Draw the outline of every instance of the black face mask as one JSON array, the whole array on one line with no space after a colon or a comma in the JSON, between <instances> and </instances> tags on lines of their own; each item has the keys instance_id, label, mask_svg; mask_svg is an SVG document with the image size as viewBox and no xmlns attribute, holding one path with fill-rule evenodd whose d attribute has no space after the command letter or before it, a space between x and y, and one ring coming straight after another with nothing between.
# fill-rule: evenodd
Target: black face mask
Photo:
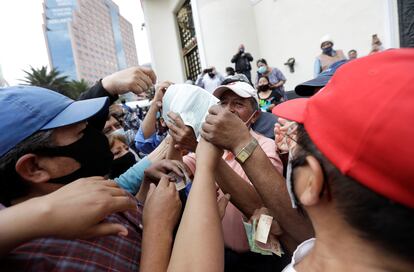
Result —
<instances>
[{"instance_id":1,"label":"black face mask","mask_svg":"<svg viewBox=\"0 0 414 272\"><path fill-rule=\"evenodd\" d=\"M112 179L112 178L116 178L118 177L125 172L132 166L136 163L135 157L133 153L129 152L127 153L121 157L114 160L113 160L109 177Z\"/></svg>"},{"instance_id":2,"label":"black face mask","mask_svg":"<svg viewBox=\"0 0 414 272\"><path fill-rule=\"evenodd\" d=\"M113 157L108 141L103 133L92 127L88 126L83 131L84 136L77 141L69 145L53 147L44 149L36 153L40 155L53 156L60 156L69 157L75 159L81 166L79 169L67 175L49 180L49 183L67 184L77 179L85 177L96 176L103 176L109 173Z\"/></svg>"},{"instance_id":3,"label":"black face mask","mask_svg":"<svg viewBox=\"0 0 414 272\"><path fill-rule=\"evenodd\" d=\"M331 46L323 49L322 48L323 53L327 55L332 56L333 54L333 47Z\"/></svg>"},{"instance_id":4,"label":"black face mask","mask_svg":"<svg viewBox=\"0 0 414 272\"><path fill-rule=\"evenodd\" d=\"M215 73L212 72L208 73L208 74L210 78L214 78L215 77Z\"/></svg>"},{"instance_id":5,"label":"black face mask","mask_svg":"<svg viewBox=\"0 0 414 272\"><path fill-rule=\"evenodd\" d=\"M269 88L269 84L264 85L258 86L258 91L260 92L264 92L268 90Z\"/></svg>"}]
</instances>

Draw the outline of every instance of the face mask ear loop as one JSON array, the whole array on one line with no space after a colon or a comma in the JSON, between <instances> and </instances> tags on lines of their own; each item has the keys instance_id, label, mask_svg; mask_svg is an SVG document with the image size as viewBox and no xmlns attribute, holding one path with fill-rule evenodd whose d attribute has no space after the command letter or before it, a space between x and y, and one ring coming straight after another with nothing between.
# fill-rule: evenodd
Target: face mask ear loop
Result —
<instances>
[{"instance_id":1,"label":"face mask ear loop","mask_svg":"<svg viewBox=\"0 0 414 272\"><path fill-rule=\"evenodd\" d=\"M256 114L257 110L255 110L246 122L243 123L246 125L247 127L247 125L251 120L254 116Z\"/></svg>"},{"instance_id":2,"label":"face mask ear loop","mask_svg":"<svg viewBox=\"0 0 414 272\"><path fill-rule=\"evenodd\" d=\"M292 150L289 150L288 161L287 166L286 179L286 183L289 196L291 201L292 207L296 209L297 207L293 191L294 190L292 180L292 158L293 160Z\"/></svg>"}]
</instances>

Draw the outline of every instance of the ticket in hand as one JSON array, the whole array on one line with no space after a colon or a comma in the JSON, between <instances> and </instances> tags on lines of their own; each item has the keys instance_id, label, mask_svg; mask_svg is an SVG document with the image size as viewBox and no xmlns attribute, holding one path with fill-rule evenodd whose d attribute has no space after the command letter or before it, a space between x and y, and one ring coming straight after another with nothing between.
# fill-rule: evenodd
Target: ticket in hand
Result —
<instances>
[{"instance_id":1,"label":"ticket in hand","mask_svg":"<svg viewBox=\"0 0 414 272\"><path fill-rule=\"evenodd\" d=\"M169 173L169 176L174 178L175 182L175 184L177 191L179 191L185 188L187 184L191 182L191 180L188 176L185 170L180 167L179 167L184 176L185 177L181 177L179 176L173 172Z\"/></svg>"},{"instance_id":2,"label":"ticket in hand","mask_svg":"<svg viewBox=\"0 0 414 272\"><path fill-rule=\"evenodd\" d=\"M264 244L266 244L268 239L269 234L273 219L274 218L268 215L262 214L261 213L259 220L255 234L255 240L260 242Z\"/></svg>"}]
</instances>

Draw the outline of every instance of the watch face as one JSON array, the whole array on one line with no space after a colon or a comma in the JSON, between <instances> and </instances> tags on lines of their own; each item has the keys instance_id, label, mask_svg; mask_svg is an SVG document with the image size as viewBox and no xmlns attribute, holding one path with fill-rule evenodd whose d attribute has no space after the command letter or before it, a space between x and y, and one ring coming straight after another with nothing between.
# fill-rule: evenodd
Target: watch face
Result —
<instances>
[{"instance_id":1,"label":"watch face","mask_svg":"<svg viewBox=\"0 0 414 272\"><path fill-rule=\"evenodd\" d=\"M249 157L249 153L244 150L242 151L241 151L238 157L238 159L242 162L243 162Z\"/></svg>"}]
</instances>

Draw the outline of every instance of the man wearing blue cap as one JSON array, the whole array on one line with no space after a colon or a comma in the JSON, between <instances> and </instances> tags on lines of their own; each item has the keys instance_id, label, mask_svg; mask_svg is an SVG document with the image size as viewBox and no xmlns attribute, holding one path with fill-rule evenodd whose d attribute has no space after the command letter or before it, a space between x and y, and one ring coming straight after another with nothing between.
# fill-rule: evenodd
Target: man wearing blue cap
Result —
<instances>
[{"instance_id":1,"label":"man wearing blue cap","mask_svg":"<svg viewBox=\"0 0 414 272\"><path fill-rule=\"evenodd\" d=\"M108 113L109 102L117 99L117 95L130 90L139 93L149 88L156 80L154 73L149 69L132 67L106 77L100 81L89 91L82 96L86 100L74 101L56 92L33 86L17 86L0 90L0 115L3 119L0 123L0 177L1 181L0 202L7 206L13 205L29 199L51 193L64 185L83 177L108 175L113 156L105 135L101 132ZM142 234L139 227L141 220L141 208L133 212L117 213L105 218L104 222L117 223L125 226L128 234L124 232L117 236L107 236L91 240L68 240L53 238L46 238L34 240L17 248L0 262L0 270L8 270L19 271L27 268L37 271L66 269L70 270L107 271L112 270L125 271L138 269ZM118 194L119 190L112 193ZM121 191L124 197L125 192Z\"/></svg>"}]
</instances>

